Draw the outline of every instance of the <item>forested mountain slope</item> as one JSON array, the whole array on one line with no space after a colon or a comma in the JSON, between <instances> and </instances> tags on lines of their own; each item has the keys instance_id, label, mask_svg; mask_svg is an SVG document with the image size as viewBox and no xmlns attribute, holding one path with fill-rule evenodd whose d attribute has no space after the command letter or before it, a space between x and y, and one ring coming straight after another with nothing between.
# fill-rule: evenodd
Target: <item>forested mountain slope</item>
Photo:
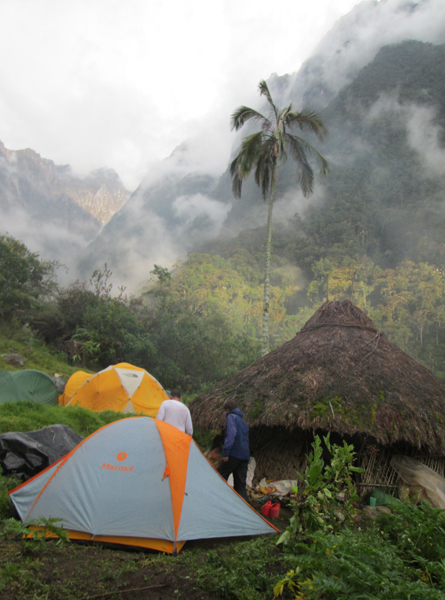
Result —
<instances>
[{"instance_id":1,"label":"forested mountain slope","mask_svg":"<svg viewBox=\"0 0 445 600\"><path fill-rule=\"evenodd\" d=\"M280 219L280 200L273 235L272 342L278 344L291 337L323 301L350 298L370 315L377 326L406 351L443 377L445 352L445 187L444 123L445 47L410 41L383 48L375 57L326 109L324 115L331 134L324 150L331 163L331 174L323 183L323 189L303 213L292 218ZM263 272L263 250L265 227L240 233L237 238L206 243L176 274L177 286L184 286L192 299L201 288L208 301L219 302L227 314L237 315L238 321L259 335L260 298L255 305L251 298L260 294ZM260 194L253 185L231 209L228 219L239 220L250 211L255 212ZM292 167L288 164L280 175L278 196L289 197L294 187Z\"/></svg>"},{"instance_id":2,"label":"forested mountain slope","mask_svg":"<svg viewBox=\"0 0 445 600\"><path fill-rule=\"evenodd\" d=\"M372 0L361 2L333 28L297 74L269 77L268 84L277 104L317 109L330 132L327 141L315 144L330 162L330 176L316 181L313 195L305 200L298 186L291 160L279 171L274 206L270 325L271 348L291 338L325 300L352 299L390 339L445 381L445 40L444 11L429 11L434 1ZM267 208L254 181L246 180L240 199L233 199L229 169L210 169L206 156L215 137L211 130L206 140L188 139L143 180L126 205L113 216L82 256L83 279L54 295L51 285L31 321L45 340L59 346L72 335L84 343L87 363L96 368L120 359L143 366L170 385L180 383L190 389L216 381L252 362L257 357L261 318L266 214ZM21 223L47 244L46 258L63 260L60 249L72 256L97 234L99 223L78 206L70 192L75 182L68 168L58 167L29 150L13 156L0 146L0 205L3 217L17 228L8 231L19 239ZM99 182L120 184L111 172L103 172L83 183L90 190ZM11 265L8 254L17 246L22 254L27 252L7 236L3 240L5 264ZM17 302L3 293L3 315L13 315ZM26 289L25 310L34 310L36 290ZM232 147L232 158L239 149L240 137Z\"/></svg>"},{"instance_id":3,"label":"forested mountain slope","mask_svg":"<svg viewBox=\"0 0 445 600\"><path fill-rule=\"evenodd\" d=\"M360 69L356 75L321 112L329 130L329 140L319 148L331 162L331 174L328 179L317 182L314 195L308 203L297 188L291 163L279 175L276 195L275 218L287 221L296 214L307 220L307 207L312 206L337 211L337 202L352 202L351 225L345 226L342 214L332 215L331 233L336 226L338 235L354 238L356 227L374 244L368 222L366 229L360 220L367 219L377 206L386 212L381 223L382 213L372 225L382 238L378 244L379 252L395 252L395 260L412 249L412 236L418 238L419 232L407 233L405 221L413 219L411 199L420 198L424 201L438 193L442 188L440 137L443 123L444 47L415 41L408 41L380 49L372 62ZM122 278L135 271L135 279L139 280L142 262L172 262L172 257L184 256L203 241L213 239L220 233L222 238L232 237L243 230L263 226L266 210L254 181L246 181L241 200L234 201L228 169L219 179L196 173L169 172L166 165L167 174L148 186L141 185L121 212L114 217L91 246L85 264L85 273L107 261ZM301 96L301 86L290 85L287 76L283 78L272 77L270 84L280 104L280 91L285 96L295 88ZM391 222L391 247L385 248L386 233L382 230ZM394 236L393 221L401 235ZM340 233L346 226L348 233ZM334 225L340 219L342 226Z\"/></svg>"},{"instance_id":4,"label":"forested mountain slope","mask_svg":"<svg viewBox=\"0 0 445 600\"><path fill-rule=\"evenodd\" d=\"M365 66L349 66L338 90L321 76L317 90L304 89L304 81L314 83L315 60L308 62L296 78L272 76L269 84L280 105L285 97L296 103L312 97L329 130L329 140L319 148L331 163L330 177L318 182L311 200L304 200L296 184L291 161L279 173L274 211L271 342L276 345L290 338L325 299L349 298L365 310L390 339L441 377L445 377L445 243L445 129L445 45L409 40L379 48ZM259 336L266 208L254 181L246 181L241 200L233 200L228 169L219 179L192 172L186 175L177 170L148 185L141 185L124 209L113 218L90 248L87 271L108 261L118 279L136 273L136 280L144 280L150 260L165 266L174 257L194 253L174 270L169 295L186 300L194 310L205 312L206 307L217 307L240 333ZM320 74L326 77L326 71L319 60ZM193 206L196 212L184 210Z\"/></svg>"},{"instance_id":5,"label":"forested mountain slope","mask_svg":"<svg viewBox=\"0 0 445 600\"><path fill-rule=\"evenodd\" d=\"M383 267L393 267L403 260L438 260L444 232L445 152L444 148L445 88L445 45L435 46L412 41L382 49L371 64L364 68L352 84L342 91L326 110L325 118L330 125L330 138L326 148L331 164L331 176L324 182L325 190L323 207L310 210L302 228L309 239L300 244L305 261L304 247L314 246L310 252L320 258L332 252L336 245L349 246L348 255L367 254Z\"/></svg>"}]
</instances>

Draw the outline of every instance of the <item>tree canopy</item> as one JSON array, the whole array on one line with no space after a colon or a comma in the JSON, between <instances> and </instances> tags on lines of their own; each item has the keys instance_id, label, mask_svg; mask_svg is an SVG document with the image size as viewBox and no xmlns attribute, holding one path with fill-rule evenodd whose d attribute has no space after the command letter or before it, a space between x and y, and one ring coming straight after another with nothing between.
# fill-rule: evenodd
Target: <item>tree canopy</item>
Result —
<instances>
[{"instance_id":1,"label":"tree canopy","mask_svg":"<svg viewBox=\"0 0 445 600\"><path fill-rule=\"evenodd\" d=\"M38 254L32 252L20 241L8 235L0 235L0 314L6 316L18 309L26 309L36 304L39 298L47 297L54 289L54 269L55 263L41 260Z\"/></svg>"}]
</instances>

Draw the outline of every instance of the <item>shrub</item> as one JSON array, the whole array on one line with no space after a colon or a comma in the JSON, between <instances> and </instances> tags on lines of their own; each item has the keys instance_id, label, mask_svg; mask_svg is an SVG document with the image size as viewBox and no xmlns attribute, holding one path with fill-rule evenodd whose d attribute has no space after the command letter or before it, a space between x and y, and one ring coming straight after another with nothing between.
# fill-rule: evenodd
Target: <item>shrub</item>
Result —
<instances>
[{"instance_id":1,"label":"shrub","mask_svg":"<svg viewBox=\"0 0 445 600\"><path fill-rule=\"evenodd\" d=\"M40 518L25 525L21 522L13 518L4 521L2 534L4 538L21 539L22 549L23 555L36 550L41 551L46 549L45 541L47 537L55 537L59 538L57 544L59 545L70 541L68 532L64 530L61 524L63 520L57 519L40 517Z\"/></svg>"},{"instance_id":2,"label":"shrub","mask_svg":"<svg viewBox=\"0 0 445 600\"><path fill-rule=\"evenodd\" d=\"M313 451L309 454L307 467L304 475L297 473L298 478L302 481L301 501L292 501L295 512L289 526L279 539L278 543L286 543L295 536L300 536L317 530L334 531L348 523L353 522L357 512L353 505L359 500L352 479L352 474L364 470L353 466L355 455L353 446L346 443L341 447L335 444L331 446L328 435L324 439L325 445L331 456L330 464L325 465L322 455L323 451L320 438L316 436L312 445ZM294 486L293 491L298 494L299 488Z\"/></svg>"},{"instance_id":3,"label":"shrub","mask_svg":"<svg viewBox=\"0 0 445 600\"><path fill-rule=\"evenodd\" d=\"M0 316L9 317L16 309L25 310L35 306L39 297L45 297L53 291L55 286L53 282L55 263L40 261L38 254L32 252L21 242L8 235L0 235Z\"/></svg>"},{"instance_id":4,"label":"shrub","mask_svg":"<svg viewBox=\"0 0 445 600\"><path fill-rule=\"evenodd\" d=\"M11 518L15 516L15 510L10 500L8 493L10 491L20 484L22 482L20 480L14 477L8 477L0 476L0 520L3 520Z\"/></svg>"},{"instance_id":5,"label":"shrub","mask_svg":"<svg viewBox=\"0 0 445 600\"><path fill-rule=\"evenodd\" d=\"M350 473L357 470L352 465L355 452L345 442L343 448L330 445L328 436L324 441L332 457L330 465L323 464L320 438L316 437L304 476L298 476L305 482L300 502L294 502L295 513L288 528L279 539L291 567L286 576L276 583L274 590L275 597L288 596L300 600L322 599L327 600L408 600L412 599L439 600L445 599L445 561L442 557L445 544L445 511L433 508L426 503L416 506L398 501L391 502L392 514L382 514L377 521L361 526L354 524L354 514L350 504L356 499ZM338 506L339 493L342 493L342 507ZM340 510L345 519L338 519Z\"/></svg>"},{"instance_id":6,"label":"shrub","mask_svg":"<svg viewBox=\"0 0 445 600\"><path fill-rule=\"evenodd\" d=\"M282 596L308 600L316 599L331 600L418 600L443 600L444 596L443 580L432 581L431 574L420 568L414 568L406 561L406 557L378 526L365 531L344 529L339 535L321 531L308 535L304 543L296 541L288 551L293 567L282 580L277 583L274 589L275 598Z\"/></svg>"}]
</instances>

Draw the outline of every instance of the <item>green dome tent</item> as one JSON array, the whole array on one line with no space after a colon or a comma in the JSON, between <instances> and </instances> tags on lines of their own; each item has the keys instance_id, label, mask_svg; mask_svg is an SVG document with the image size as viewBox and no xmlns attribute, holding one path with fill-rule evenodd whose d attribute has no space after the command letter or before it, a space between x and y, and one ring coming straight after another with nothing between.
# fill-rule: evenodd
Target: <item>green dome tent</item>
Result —
<instances>
[{"instance_id":1,"label":"green dome tent","mask_svg":"<svg viewBox=\"0 0 445 600\"><path fill-rule=\"evenodd\" d=\"M0 403L21 401L25 400L38 402L49 405L58 405L58 393L53 379L45 373L37 370L24 370L11 372L4 370L0 370Z\"/></svg>"}]
</instances>

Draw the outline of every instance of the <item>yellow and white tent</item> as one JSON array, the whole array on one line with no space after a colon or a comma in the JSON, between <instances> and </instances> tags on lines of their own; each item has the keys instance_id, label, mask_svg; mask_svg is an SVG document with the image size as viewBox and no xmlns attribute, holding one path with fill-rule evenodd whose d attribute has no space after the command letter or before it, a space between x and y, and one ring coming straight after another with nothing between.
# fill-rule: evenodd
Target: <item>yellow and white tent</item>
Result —
<instances>
[{"instance_id":1,"label":"yellow and white tent","mask_svg":"<svg viewBox=\"0 0 445 600\"><path fill-rule=\"evenodd\" d=\"M64 394L59 397L59 406L70 406L79 405L96 412L107 410L126 413L140 413L152 417L156 417L160 404L169 397L160 383L145 370L127 363L121 363L110 366L94 375L79 371L73 374L66 384Z\"/></svg>"}]
</instances>

